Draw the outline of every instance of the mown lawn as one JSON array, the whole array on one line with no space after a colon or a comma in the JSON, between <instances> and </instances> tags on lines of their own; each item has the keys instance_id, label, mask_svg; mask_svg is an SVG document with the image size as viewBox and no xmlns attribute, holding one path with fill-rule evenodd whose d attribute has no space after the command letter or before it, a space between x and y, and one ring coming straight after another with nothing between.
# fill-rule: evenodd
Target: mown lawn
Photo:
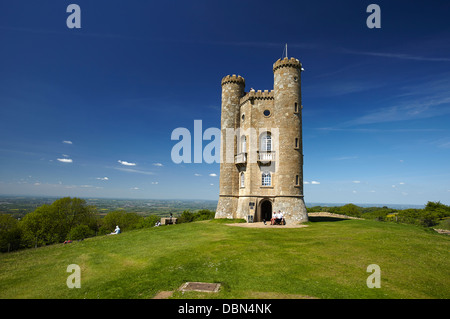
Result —
<instances>
[{"instance_id":1,"label":"mown lawn","mask_svg":"<svg viewBox=\"0 0 450 319\"><path fill-rule=\"evenodd\" d=\"M450 298L450 237L433 233L415 226L363 220L345 220L317 219L310 221L307 228L287 229L253 229L227 226L221 221L206 221L125 232L119 235L97 237L65 245L61 244L0 255L0 298L152 298L160 291L174 291L186 281L217 282L222 284L222 289L216 294L187 293L175 292L172 298L295 298L304 297L327 298ZM70 263L81 266L81 288L69 289L65 283L69 274L65 271ZM381 288L369 289L365 283L369 274L365 271L369 264L378 264L381 269Z\"/></svg>"}]
</instances>

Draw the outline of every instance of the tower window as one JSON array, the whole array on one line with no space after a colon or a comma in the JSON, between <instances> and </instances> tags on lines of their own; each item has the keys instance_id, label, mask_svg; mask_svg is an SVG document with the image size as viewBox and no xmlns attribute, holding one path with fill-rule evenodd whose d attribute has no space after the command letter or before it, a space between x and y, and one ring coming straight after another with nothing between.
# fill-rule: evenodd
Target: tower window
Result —
<instances>
[{"instance_id":1,"label":"tower window","mask_svg":"<svg viewBox=\"0 0 450 319\"><path fill-rule=\"evenodd\" d=\"M268 111L267 109L263 111L264 116L268 117L271 113L269 109Z\"/></svg>"},{"instance_id":2,"label":"tower window","mask_svg":"<svg viewBox=\"0 0 450 319\"><path fill-rule=\"evenodd\" d=\"M298 113L299 109L298 111L298 103L295 103L294 108L294 112L297 113Z\"/></svg>"},{"instance_id":3,"label":"tower window","mask_svg":"<svg viewBox=\"0 0 450 319\"><path fill-rule=\"evenodd\" d=\"M298 186L299 184L299 175L296 175L295 181L295 185Z\"/></svg>"},{"instance_id":4,"label":"tower window","mask_svg":"<svg viewBox=\"0 0 450 319\"><path fill-rule=\"evenodd\" d=\"M299 148L299 138L295 138L295 148Z\"/></svg>"},{"instance_id":5,"label":"tower window","mask_svg":"<svg viewBox=\"0 0 450 319\"><path fill-rule=\"evenodd\" d=\"M261 151L265 151L269 152L272 151L272 140L270 131L262 134L260 142L261 143L260 147Z\"/></svg>"},{"instance_id":6,"label":"tower window","mask_svg":"<svg viewBox=\"0 0 450 319\"><path fill-rule=\"evenodd\" d=\"M244 172L241 172L240 179L240 185L242 188L245 187L245 177Z\"/></svg>"},{"instance_id":7,"label":"tower window","mask_svg":"<svg viewBox=\"0 0 450 319\"><path fill-rule=\"evenodd\" d=\"M242 118L241 116L242 122L244 122L245 118L245 114L242 114Z\"/></svg>"},{"instance_id":8,"label":"tower window","mask_svg":"<svg viewBox=\"0 0 450 319\"><path fill-rule=\"evenodd\" d=\"M271 176L270 172L263 172L262 175L262 186L271 186Z\"/></svg>"}]
</instances>

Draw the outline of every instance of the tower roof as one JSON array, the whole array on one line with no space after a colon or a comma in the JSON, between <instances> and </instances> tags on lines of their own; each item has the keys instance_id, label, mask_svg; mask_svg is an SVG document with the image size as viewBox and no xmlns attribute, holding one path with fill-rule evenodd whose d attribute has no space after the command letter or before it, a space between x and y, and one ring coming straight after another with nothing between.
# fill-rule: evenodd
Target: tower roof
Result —
<instances>
[{"instance_id":1,"label":"tower roof","mask_svg":"<svg viewBox=\"0 0 450 319\"><path fill-rule=\"evenodd\" d=\"M243 84L245 87L245 81L243 77L239 75L237 77L234 73L232 76L228 75L223 78L221 82L221 84L222 86L227 83L236 83Z\"/></svg>"},{"instance_id":2,"label":"tower roof","mask_svg":"<svg viewBox=\"0 0 450 319\"><path fill-rule=\"evenodd\" d=\"M283 59L278 59L273 65L273 69L274 73L277 69L284 67L292 67L301 69L302 66L299 60L294 58L293 57L289 59L286 57Z\"/></svg>"}]
</instances>

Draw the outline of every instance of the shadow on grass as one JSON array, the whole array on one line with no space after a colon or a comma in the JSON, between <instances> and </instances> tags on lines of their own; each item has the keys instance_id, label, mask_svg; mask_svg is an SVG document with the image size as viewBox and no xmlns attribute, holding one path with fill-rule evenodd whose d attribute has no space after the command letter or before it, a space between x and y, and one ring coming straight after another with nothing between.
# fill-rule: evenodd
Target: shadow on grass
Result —
<instances>
[{"instance_id":1,"label":"shadow on grass","mask_svg":"<svg viewBox=\"0 0 450 319\"><path fill-rule=\"evenodd\" d=\"M308 219L311 222L335 222L347 220L348 219L334 217L322 216L309 216Z\"/></svg>"}]
</instances>

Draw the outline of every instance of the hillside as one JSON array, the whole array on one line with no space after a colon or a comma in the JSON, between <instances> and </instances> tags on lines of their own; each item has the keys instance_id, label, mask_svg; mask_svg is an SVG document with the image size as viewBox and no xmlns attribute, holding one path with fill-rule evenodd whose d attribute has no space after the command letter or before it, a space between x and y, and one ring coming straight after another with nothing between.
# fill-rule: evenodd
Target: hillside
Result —
<instances>
[{"instance_id":1,"label":"hillside","mask_svg":"<svg viewBox=\"0 0 450 319\"><path fill-rule=\"evenodd\" d=\"M311 219L307 227L287 229L253 229L227 226L222 221L214 220L130 231L114 236L100 236L69 244L60 244L8 253L0 254L0 298L153 298L159 291L174 291L186 281L217 282L223 284L220 292L213 295L175 292L172 298L299 298L304 297L327 298L450 298L450 237L427 231L417 226L362 220L343 220L318 217ZM366 280L369 275L365 270L369 264L378 264L381 269L381 288L367 289ZM69 273L65 271L70 263L81 266L81 288L70 289L65 285Z\"/></svg>"}]
</instances>

